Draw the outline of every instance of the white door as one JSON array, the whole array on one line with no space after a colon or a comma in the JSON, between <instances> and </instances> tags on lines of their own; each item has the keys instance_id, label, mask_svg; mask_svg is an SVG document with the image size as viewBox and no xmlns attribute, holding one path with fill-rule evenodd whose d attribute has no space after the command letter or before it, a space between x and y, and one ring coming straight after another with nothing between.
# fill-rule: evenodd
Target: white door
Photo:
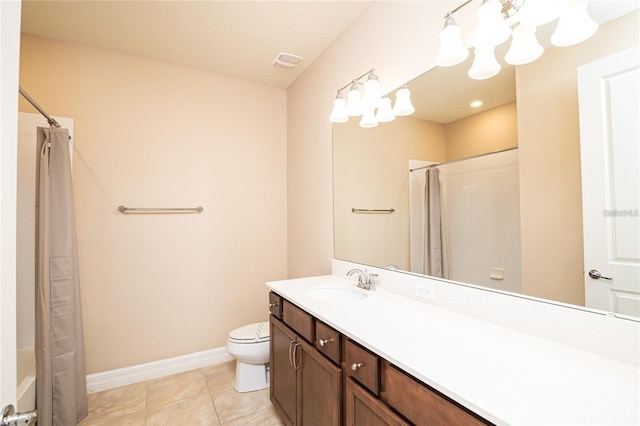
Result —
<instances>
[{"instance_id":1,"label":"white door","mask_svg":"<svg viewBox=\"0 0 640 426\"><path fill-rule=\"evenodd\" d=\"M636 47L578 67L578 77L582 170L582 192L583 202L585 297L586 306L614 313L640 317L640 228L639 224L640 174L639 126L640 108L640 48Z\"/></svg>"}]
</instances>

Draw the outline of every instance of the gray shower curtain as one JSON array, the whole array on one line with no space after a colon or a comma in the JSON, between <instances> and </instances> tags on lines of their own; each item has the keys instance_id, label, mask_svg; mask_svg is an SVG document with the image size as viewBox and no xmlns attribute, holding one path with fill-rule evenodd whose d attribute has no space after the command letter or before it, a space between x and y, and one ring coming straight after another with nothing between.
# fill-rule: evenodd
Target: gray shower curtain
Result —
<instances>
[{"instance_id":1,"label":"gray shower curtain","mask_svg":"<svg viewBox=\"0 0 640 426\"><path fill-rule=\"evenodd\" d=\"M68 129L53 128L38 128L37 194L36 277L36 377L38 426L67 426L74 425L88 414L84 349L79 286L74 208L72 188Z\"/></svg>"},{"instance_id":2,"label":"gray shower curtain","mask_svg":"<svg viewBox=\"0 0 640 426\"><path fill-rule=\"evenodd\" d=\"M436 277L447 278L447 268L445 256L444 241L444 228L442 220L442 212L441 187L439 175L440 171L437 167L428 167L425 172L425 195L424 199L425 203L424 210L424 257L423 264L424 274Z\"/></svg>"}]
</instances>

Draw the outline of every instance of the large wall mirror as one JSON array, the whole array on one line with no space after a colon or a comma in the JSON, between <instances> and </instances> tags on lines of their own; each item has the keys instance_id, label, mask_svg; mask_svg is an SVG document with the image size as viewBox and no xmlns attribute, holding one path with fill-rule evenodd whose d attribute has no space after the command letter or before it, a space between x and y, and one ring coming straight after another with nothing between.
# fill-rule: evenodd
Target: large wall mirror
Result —
<instances>
[{"instance_id":1,"label":"large wall mirror","mask_svg":"<svg viewBox=\"0 0 640 426\"><path fill-rule=\"evenodd\" d=\"M577 80L577 67L628 48L639 45L639 17L636 5L628 5L618 10L607 10L606 2L600 2L604 12L595 13L602 25L595 36L579 45L565 48L547 48L540 59L523 67L504 66L498 76L482 81L473 81L466 75L471 60L452 68L434 68L409 83L416 114L371 128L359 128L357 118L333 126L335 258L383 268L446 278L450 280L585 307L580 132ZM429 253L429 241L424 241L424 204L433 195L424 188L429 169L438 169L441 194L434 200L442 215L443 271L435 272L426 265L439 254ZM469 103L481 99L482 106L474 108Z\"/></svg>"}]
</instances>

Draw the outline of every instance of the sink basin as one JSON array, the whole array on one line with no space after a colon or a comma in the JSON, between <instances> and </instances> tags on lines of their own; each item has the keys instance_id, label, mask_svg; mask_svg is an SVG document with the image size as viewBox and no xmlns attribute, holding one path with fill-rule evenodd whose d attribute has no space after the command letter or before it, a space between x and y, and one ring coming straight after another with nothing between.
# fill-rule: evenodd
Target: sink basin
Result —
<instances>
[{"instance_id":1,"label":"sink basin","mask_svg":"<svg viewBox=\"0 0 640 426\"><path fill-rule=\"evenodd\" d=\"M363 300L368 296L354 289L342 288L317 288L309 290L307 294L311 297L318 300L332 302L353 302Z\"/></svg>"}]
</instances>

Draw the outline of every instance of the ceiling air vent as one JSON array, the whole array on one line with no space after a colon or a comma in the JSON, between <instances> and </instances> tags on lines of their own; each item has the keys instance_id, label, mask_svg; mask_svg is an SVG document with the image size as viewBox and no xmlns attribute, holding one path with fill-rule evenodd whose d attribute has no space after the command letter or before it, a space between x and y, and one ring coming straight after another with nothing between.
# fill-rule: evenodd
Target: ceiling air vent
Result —
<instances>
[{"instance_id":1,"label":"ceiling air vent","mask_svg":"<svg viewBox=\"0 0 640 426\"><path fill-rule=\"evenodd\" d=\"M293 54L287 53L279 53L274 59L272 63L273 66L280 67L288 69L293 69L297 67L303 60L303 58L299 56Z\"/></svg>"}]
</instances>

